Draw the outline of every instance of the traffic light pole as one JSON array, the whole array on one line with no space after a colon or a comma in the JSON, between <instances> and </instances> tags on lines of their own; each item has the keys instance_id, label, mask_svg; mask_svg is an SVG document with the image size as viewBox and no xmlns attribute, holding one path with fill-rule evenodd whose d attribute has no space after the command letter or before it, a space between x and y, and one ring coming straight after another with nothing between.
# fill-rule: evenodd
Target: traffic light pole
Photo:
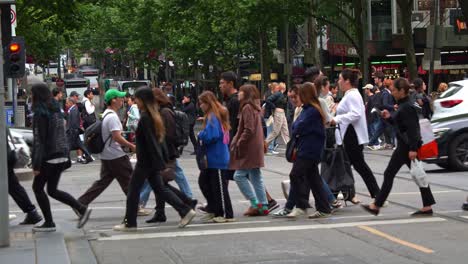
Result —
<instances>
[{"instance_id":1,"label":"traffic light pole","mask_svg":"<svg viewBox=\"0 0 468 264\"><path fill-rule=\"evenodd\" d=\"M5 97L4 76L3 65L4 63L3 50L4 49L0 48L0 247L7 247L10 245L9 236L9 219L8 196L7 159L7 150L6 146L7 142L6 137L6 129L5 106ZM0 29L0 37L1 35L1 27ZM0 47L2 44L0 39Z\"/></svg>"}]
</instances>

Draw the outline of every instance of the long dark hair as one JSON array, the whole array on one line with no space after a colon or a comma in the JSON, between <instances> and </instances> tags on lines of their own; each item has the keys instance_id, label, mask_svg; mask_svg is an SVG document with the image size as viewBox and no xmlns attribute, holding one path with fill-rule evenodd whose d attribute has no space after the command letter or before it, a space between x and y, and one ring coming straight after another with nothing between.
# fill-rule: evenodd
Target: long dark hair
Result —
<instances>
[{"instance_id":1,"label":"long dark hair","mask_svg":"<svg viewBox=\"0 0 468 264\"><path fill-rule=\"evenodd\" d=\"M60 108L59 103L54 100L51 92L45 83L38 83L33 85L31 90L32 94L32 109L35 114L44 114L48 115L51 113L60 112Z\"/></svg>"},{"instance_id":2,"label":"long dark hair","mask_svg":"<svg viewBox=\"0 0 468 264\"><path fill-rule=\"evenodd\" d=\"M255 109L259 111L261 110L260 103L260 95L258 90L255 85L251 84L246 84L240 87L240 91L244 93L244 97L240 102L240 107L241 111L247 104L249 104Z\"/></svg>"},{"instance_id":3,"label":"long dark hair","mask_svg":"<svg viewBox=\"0 0 468 264\"><path fill-rule=\"evenodd\" d=\"M227 109L221 104L213 93L213 92L209 91L205 91L199 96L198 100L208 105L208 109L205 113L205 117L203 122L203 126L205 129L207 121L211 118L210 113L212 113L220 120L222 127L225 131L229 131L231 128L229 120L229 114Z\"/></svg>"},{"instance_id":4,"label":"long dark hair","mask_svg":"<svg viewBox=\"0 0 468 264\"><path fill-rule=\"evenodd\" d=\"M152 91L151 88L146 87L142 87L137 89L134 95L136 99L137 97L143 103L144 107L143 111L145 111L149 114L153 121L155 133L158 140L160 142L164 141L165 131L165 127L158 109L159 108Z\"/></svg>"},{"instance_id":5,"label":"long dark hair","mask_svg":"<svg viewBox=\"0 0 468 264\"><path fill-rule=\"evenodd\" d=\"M152 90L156 101L160 107L171 107L172 105L172 104L169 98L161 89L157 88L153 88Z\"/></svg>"},{"instance_id":6,"label":"long dark hair","mask_svg":"<svg viewBox=\"0 0 468 264\"><path fill-rule=\"evenodd\" d=\"M301 102L305 105L310 105L316 109L320 114L322 121L323 124L325 124L326 120L324 112L321 107L318 97L317 92L313 83L309 82L305 82L300 88L299 91L299 95Z\"/></svg>"}]
</instances>

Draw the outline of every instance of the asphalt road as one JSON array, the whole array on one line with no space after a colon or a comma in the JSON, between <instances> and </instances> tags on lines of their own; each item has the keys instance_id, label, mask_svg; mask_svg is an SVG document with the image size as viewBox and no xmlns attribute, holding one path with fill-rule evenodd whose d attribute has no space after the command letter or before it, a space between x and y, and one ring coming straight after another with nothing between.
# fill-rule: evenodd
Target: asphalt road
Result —
<instances>
[{"instance_id":1,"label":"asphalt road","mask_svg":"<svg viewBox=\"0 0 468 264\"><path fill-rule=\"evenodd\" d=\"M408 169L403 168L395 181L393 191L389 198L390 205L382 210L381 216L375 217L364 212L360 207L351 204L335 213L331 218L318 220L300 219L294 221L269 217L245 217L241 215L250 204L243 198L234 182L229 186L237 222L225 224L203 224L197 216L192 225L184 229L177 228L178 216L172 208L167 208L168 222L158 225L144 224L145 217L139 217L139 231L135 233L121 233L112 231L112 227L121 222L125 208L125 197L117 183L113 183L92 205L94 212L85 228L86 236L98 263L116 264L121 263L219 263L468 263L468 213L459 209L468 194L468 172L449 172L432 165L426 167L437 204L434 208L436 215L428 218L413 218L408 215L422 205L418 188L412 181ZM60 187L77 197L85 191L99 175L100 162L96 162L86 165L75 165L63 174ZM271 194L282 206L285 202L280 182L287 179L291 166L282 156L267 156L263 173L266 185ZM366 158L380 185L391 153L387 151L366 152ZM52 201L53 212L59 230L66 232L76 218L73 212L63 204ZM203 202L198 186L198 170L193 156L186 155L180 160L196 197ZM370 201L367 190L359 175L355 173L358 196L365 203ZM84 263L77 254L71 254L72 263ZM15 203L10 200L10 209L22 217ZM32 197L31 182L24 182L25 186ZM152 197L148 207L155 205Z\"/></svg>"}]
</instances>

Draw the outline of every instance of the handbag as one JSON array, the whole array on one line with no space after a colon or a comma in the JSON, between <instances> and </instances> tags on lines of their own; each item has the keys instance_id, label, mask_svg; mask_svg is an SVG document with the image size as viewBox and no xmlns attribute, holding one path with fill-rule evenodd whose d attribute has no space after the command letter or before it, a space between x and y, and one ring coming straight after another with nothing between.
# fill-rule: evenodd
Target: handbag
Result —
<instances>
[{"instance_id":1,"label":"handbag","mask_svg":"<svg viewBox=\"0 0 468 264\"><path fill-rule=\"evenodd\" d=\"M176 171L176 159L170 161L166 164L166 168L161 171L160 174L163 179L163 181L167 183L168 182L175 180L176 176L175 169Z\"/></svg>"},{"instance_id":2,"label":"handbag","mask_svg":"<svg viewBox=\"0 0 468 264\"><path fill-rule=\"evenodd\" d=\"M293 163L297 158L297 142L299 137L297 136L295 136L290 139L286 146L286 150L285 154L286 158L287 161Z\"/></svg>"},{"instance_id":3,"label":"handbag","mask_svg":"<svg viewBox=\"0 0 468 264\"><path fill-rule=\"evenodd\" d=\"M428 119L420 119L419 121L421 138L422 140L422 145L418 150L418 159L420 160L424 160L430 158L437 157L439 153L438 150L438 145L435 139L431 123Z\"/></svg>"},{"instance_id":4,"label":"handbag","mask_svg":"<svg viewBox=\"0 0 468 264\"><path fill-rule=\"evenodd\" d=\"M197 165L200 171L201 170L206 170L208 167L207 155L207 151L206 147L200 139L197 139L197 146L195 149Z\"/></svg>"},{"instance_id":5,"label":"handbag","mask_svg":"<svg viewBox=\"0 0 468 264\"><path fill-rule=\"evenodd\" d=\"M25 168L30 162L31 158L29 154L30 153L27 153L25 149L21 147L17 147L14 141L15 141L11 134L10 130L8 130L8 136L10 139L11 143L13 146L13 150L11 150L10 155L11 158L14 162L14 168Z\"/></svg>"},{"instance_id":6,"label":"handbag","mask_svg":"<svg viewBox=\"0 0 468 264\"><path fill-rule=\"evenodd\" d=\"M418 187L423 188L427 188L429 184L427 180L427 176L423 167L422 161L416 159L411 162L411 164L410 173L413 179L418 186Z\"/></svg>"}]
</instances>

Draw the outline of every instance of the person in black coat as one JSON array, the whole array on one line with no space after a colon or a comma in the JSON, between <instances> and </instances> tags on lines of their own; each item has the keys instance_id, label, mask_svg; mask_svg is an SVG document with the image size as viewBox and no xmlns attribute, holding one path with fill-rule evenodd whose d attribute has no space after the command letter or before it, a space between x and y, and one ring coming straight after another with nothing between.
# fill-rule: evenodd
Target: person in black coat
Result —
<instances>
[{"instance_id":1,"label":"person in black coat","mask_svg":"<svg viewBox=\"0 0 468 264\"><path fill-rule=\"evenodd\" d=\"M412 160L417 159L417 152L422 144L419 122L417 111L410 101L409 96L410 83L404 78L400 78L394 81L394 89L392 93L393 97L398 101L398 110L392 114L387 110L382 111L382 117L395 127L398 142L396 150L393 153L389 163L384 173L384 180L380 191L375 198L375 202L368 205L361 205L365 210L371 214L378 215L392 188L393 182L396 175L402 166L406 164L410 169ZM429 216L433 214L432 207L435 203L430 187L420 187L420 191L423 202L423 207L419 210L412 214L412 216Z\"/></svg>"},{"instance_id":2,"label":"person in black coat","mask_svg":"<svg viewBox=\"0 0 468 264\"><path fill-rule=\"evenodd\" d=\"M183 106L182 111L187 114L190 124L190 139L194 149L194 151L197 145L197 142L194 131L194 127L196 122L197 117L195 104L192 101L190 96L188 95L189 96L184 96L182 102ZM191 153L191 155L195 155L195 151Z\"/></svg>"}]
</instances>

